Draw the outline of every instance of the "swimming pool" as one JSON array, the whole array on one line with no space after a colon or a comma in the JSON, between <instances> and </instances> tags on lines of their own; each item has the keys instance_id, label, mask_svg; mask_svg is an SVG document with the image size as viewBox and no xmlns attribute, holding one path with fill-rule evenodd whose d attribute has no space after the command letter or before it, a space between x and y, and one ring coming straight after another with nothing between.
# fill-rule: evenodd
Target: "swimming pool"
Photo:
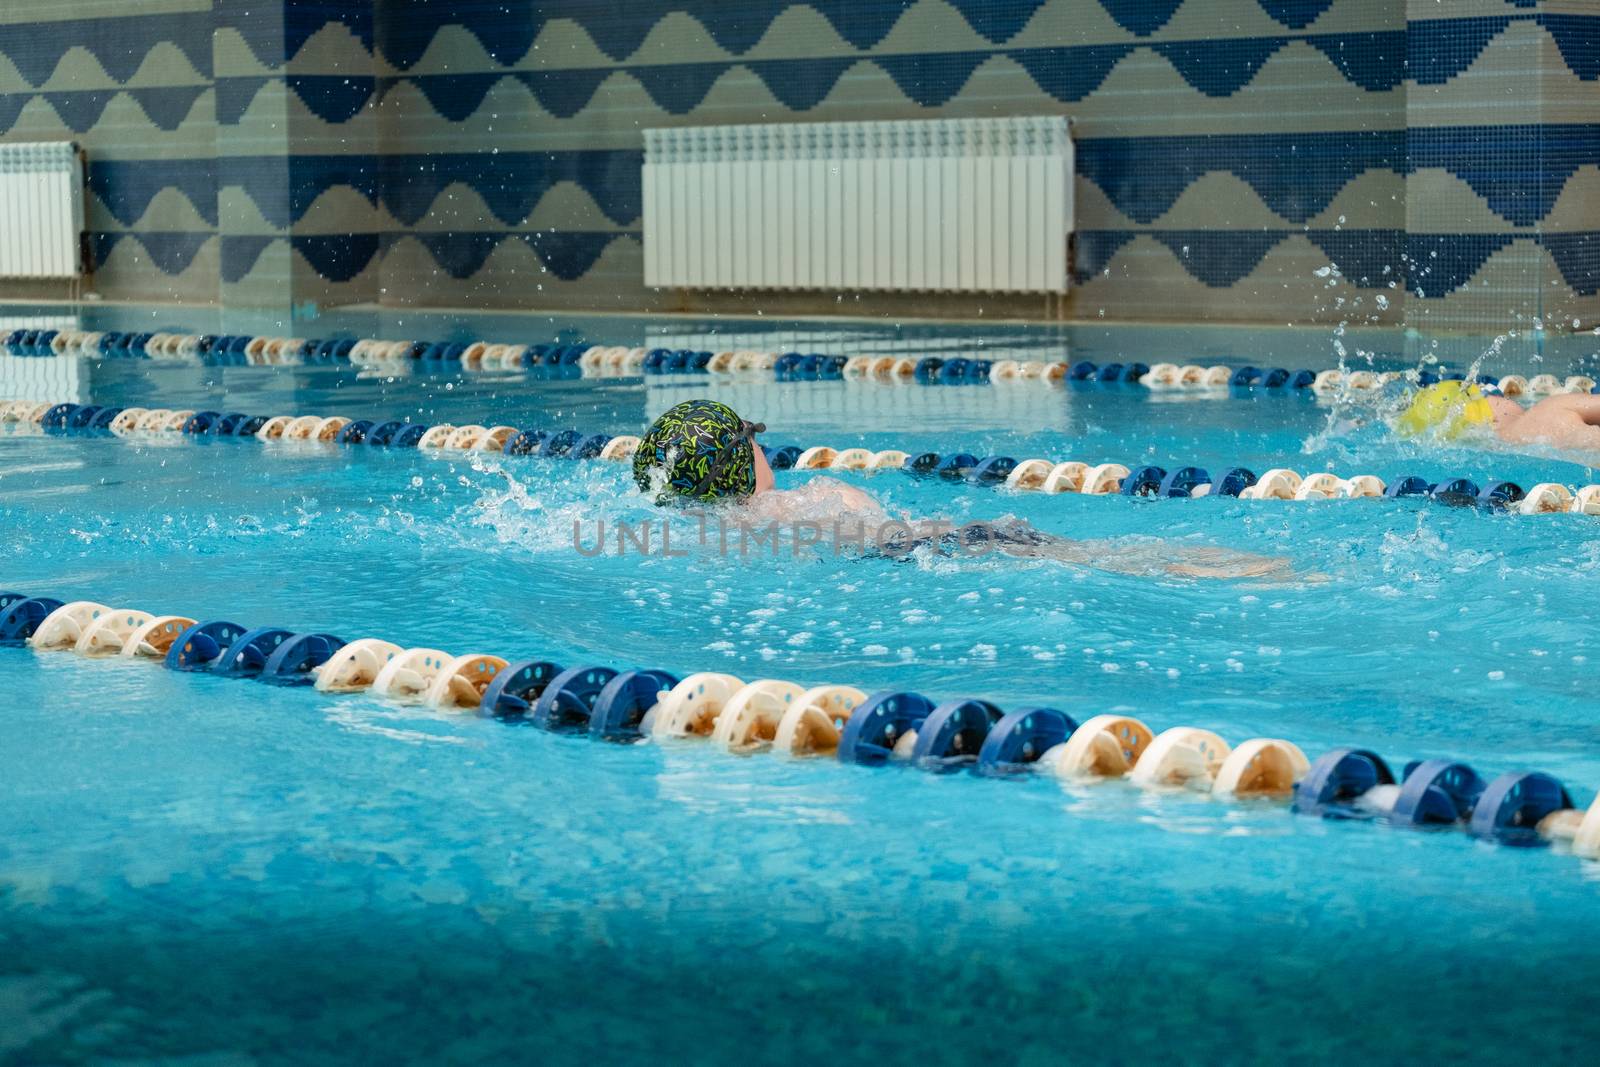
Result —
<instances>
[{"instance_id":1,"label":"swimming pool","mask_svg":"<svg viewBox=\"0 0 1600 1067\"><path fill-rule=\"evenodd\" d=\"M1191 793L730 756L694 744L605 745L467 715L4 647L9 728L0 759L0 1055L35 1063L130 1059L223 1062L751 1060L1221 1060L1574 1057L1600 1034L1587 1002L1600 867L1551 850L1496 847L1463 835L1294 816L1280 803L1225 804ZM573 526L651 518L622 464L209 439L22 435L0 433L0 588L462 651L887 689L1138 716L1154 726L1199 725L1228 738L1290 737L1312 756L1341 744L1373 747L1394 762L1445 755L1489 773L1538 768L1569 784L1584 807L1600 782L1587 583L1600 556L1600 526L1585 516L1515 516L1406 501L1159 500L1018 493L890 472L840 474L905 513L972 521L1010 515L1069 538L1220 546L1290 558L1304 581L1197 582L1014 559L768 557L580 555ZM402 375L338 364L296 367L0 357L1 394L106 404L353 415L634 433L680 398L720 397L788 443L1191 465L1592 483L1596 472L1565 461L1398 443L1363 413L1300 393L1225 399L1093 386L953 388L681 377L587 381L417 366ZM966 327L955 343L1102 357L1185 352L1180 332ZM1334 363L1326 333L1210 331L1190 336L1195 362ZM541 322L538 336L639 341L679 325L624 319ZM526 336L527 320L478 320L365 330L395 336ZM816 323L790 326L838 350L919 336ZM1578 348L1540 364L1554 374L1593 371ZM161 322L198 331L214 325L164 309ZM1404 338L1385 348L1379 366L1403 365Z\"/></svg>"}]
</instances>

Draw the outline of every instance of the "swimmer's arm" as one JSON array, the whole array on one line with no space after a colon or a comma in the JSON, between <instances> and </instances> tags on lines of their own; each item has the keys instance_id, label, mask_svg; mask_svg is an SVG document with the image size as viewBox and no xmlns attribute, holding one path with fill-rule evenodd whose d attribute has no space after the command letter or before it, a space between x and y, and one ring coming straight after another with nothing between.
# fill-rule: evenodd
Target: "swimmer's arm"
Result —
<instances>
[{"instance_id":1,"label":"swimmer's arm","mask_svg":"<svg viewBox=\"0 0 1600 1067\"><path fill-rule=\"evenodd\" d=\"M881 512L881 506L876 499L859 489L841 482L835 482L829 487L836 495L843 510L852 513Z\"/></svg>"},{"instance_id":2,"label":"swimmer's arm","mask_svg":"<svg viewBox=\"0 0 1600 1067\"><path fill-rule=\"evenodd\" d=\"M1103 541L1080 541L1050 537L1040 544L1003 546L1004 551L1019 557L1048 559L1093 567L1115 573L1143 576L1167 576L1213 579L1261 578L1282 580L1296 577L1291 561L1284 557L1271 557L1214 547L1198 548L1177 546L1167 542L1133 546Z\"/></svg>"},{"instance_id":3,"label":"swimmer's arm","mask_svg":"<svg viewBox=\"0 0 1600 1067\"><path fill-rule=\"evenodd\" d=\"M1512 439L1511 427L1525 414L1525 410L1516 401L1500 396L1491 395L1486 397L1494 417L1494 430L1502 439Z\"/></svg>"},{"instance_id":4,"label":"swimmer's arm","mask_svg":"<svg viewBox=\"0 0 1600 1067\"><path fill-rule=\"evenodd\" d=\"M782 521L800 520L825 522L845 518L852 518L873 529L887 521L881 505L869 494L830 477L816 477L793 489L759 491L751 496L745 505L750 514Z\"/></svg>"},{"instance_id":5,"label":"swimmer's arm","mask_svg":"<svg viewBox=\"0 0 1600 1067\"><path fill-rule=\"evenodd\" d=\"M1253 578L1285 580L1297 577L1292 563L1287 557L1273 557L1218 548L1180 549L1166 564L1166 574L1182 577L1222 579Z\"/></svg>"},{"instance_id":6,"label":"swimmer's arm","mask_svg":"<svg viewBox=\"0 0 1600 1067\"><path fill-rule=\"evenodd\" d=\"M758 445L754 448L756 483L754 492L758 494L770 491L775 487L775 479L763 448Z\"/></svg>"},{"instance_id":7,"label":"swimmer's arm","mask_svg":"<svg viewBox=\"0 0 1600 1067\"><path fill-rule=\"evenodd\" d=\"M836 498L843 510L851 512L876 511L881 510L877 501L867 493L833 479L827 479L825 491L831 493ZM754 448L756 483L754 493L758 495L771 492L775 487L775 477L762 447Z\"/></svg>"}]
</instances>

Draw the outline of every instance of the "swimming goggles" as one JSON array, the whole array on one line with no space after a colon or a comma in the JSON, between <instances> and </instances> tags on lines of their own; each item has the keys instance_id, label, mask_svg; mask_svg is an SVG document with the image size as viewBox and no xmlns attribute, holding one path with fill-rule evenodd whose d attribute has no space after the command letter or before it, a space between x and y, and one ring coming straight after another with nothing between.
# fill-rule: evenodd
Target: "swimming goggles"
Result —
<instances>
[{"instance_id":1,"label":"swimming goggles","mask_svg":"<svg viewBox=\"0 0 1600 1067\"><path fill-rule=\"evenodd\" d=\"M731 440L720 447L708 466L706 474L692 487L688 495L695 497L703 497L719 480L729 464L734 460L739 443L746 441L750 441L754 449L754 436L767 430L765 424L741 420L739 431Z\"/></svg>"}]
</instances>

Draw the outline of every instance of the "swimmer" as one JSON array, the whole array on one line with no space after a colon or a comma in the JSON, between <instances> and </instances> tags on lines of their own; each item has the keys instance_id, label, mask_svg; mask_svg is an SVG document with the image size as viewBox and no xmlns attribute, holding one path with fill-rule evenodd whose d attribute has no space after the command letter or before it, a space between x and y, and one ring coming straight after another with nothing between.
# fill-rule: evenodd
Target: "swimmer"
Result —
<instances>
[{"instance_id":1,"label":"swimmer","mask_svg":"<svg viewBox=\"0 0 1600 1067\"><path fill-rule=\"evenodd\" d=\"M1545 397L1527 409L1511 399L1484 391L1478 385L1457 381L1443 381L1423 388L1400 417L1396 427L1404 436L1413 437L1429 434L1448 440L1491 433L1502 442L1515 445L1542 445L1564 450L1600 453L1600 395L1574 394Z\"/></svg>"},{"instance_id":2,"label":"swimmer","mask_svg":"<svg viewBox=\"0 0 1600 1067\"><path fill-rule=\"evenodd\" d=\"M896 522L871 495L831 477L819 476L793 490L778 490L764 452L754 441L766 426L745 421L726 405L709 399L682 402L663 414L643 436L633 458L633 473L638 486L659 504L678 502L737 502L750 520L848 524L874 530ZM909 522L909 547L925 546L948 554L963 548L974 552L991 548L1017 558L1046 559L1131 574L1207 578L1253 578L1286 579L1294 576L1288 560L1213 548L1188 548L1157 540L1138 545L1073 540L1046 534L1023 522L975 523L953 529L948 522Z\"/></svg>"}]
</instances>

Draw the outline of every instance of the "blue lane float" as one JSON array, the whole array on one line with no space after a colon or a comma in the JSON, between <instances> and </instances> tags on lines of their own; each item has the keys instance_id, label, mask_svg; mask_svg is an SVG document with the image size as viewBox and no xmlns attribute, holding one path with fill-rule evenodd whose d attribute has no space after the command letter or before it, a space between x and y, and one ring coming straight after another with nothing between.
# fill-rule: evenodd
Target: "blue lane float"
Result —
<instances>
[{"instance_id":1,"label":"blue lane float","mask_svg":"<svg viewBox=\"0 0 1600 1067\"><path fill-rule=\"evenodd\" d=\"M525 660L510 664L499 672L484 692L480 706L490 714L503 719L522 719L527 716L552 680L563 672L564 668L556 664L538 660Z\"/></svg>"},{"instance_id":2,"label":"blue lane float","mask_svg":"<svg viewBox=\"0 0 1600 1067\"><path fill-rule=\"evenodd\" d=\"M370 432L374 427L373 420L361 419L353 421L342 428L336 436L335 443L343 445L356 445L365 443Z\"/></svg>"},{"instance_id":3,"label":"blue lane float","mask_svg":"<svg viewBox=\"0 0 1600 1067\"><path fill-rule=\"evenodd\" d=\"M1476 837L1492 839L1504 844L1531 846L1544 844L1545 840L1538 830L1539 825L1546 817L1574 806L1567 790L1559 781L1546 774L1535 772L1506 772L1488 784L1472 809L1469 831Z\"/></svg>"},{"instance_id":4,"label":"blue lane float","mask_svg":"<svg viewBox=\"0 0 1600 1067\"><path fill-rule=\"evenodd\" d=\"M952 481L1007 489L1171 499L1211 496L1287 500L1370 497L1419 498L1445 506L1527 514L1567 512L1600 516L1600 484L1572 490L1558 483L1541 483L1528 490L1509 480L1490 481L1481 487L1471 478L1431 480L1408 474L1388 483L1370 474L1345 479L1322 471L1302 476L1288 469L1272 469L1259 477L1246 467L1231 468L1213 481L1205 467L1144 465L1131 471L1117 464L1090 465L997 455L927 452L912 456L898 451L764 445L773 470L896 469L915 474L935 474ZM627 460L639 439L571 428L563 430L463 427L458 435L454 426L364 419L278 416L270 419L241 412L196 411L12 402L0 404L0 422L35 422L52 435L178 431L191 436L282 438L385 448L499 448L506 454L553 458Z\"/></svg>"},{"instance_id":5,"label":"blue lane float","mask_svg":"<svg viewBox=\"0 0 1600 1067\"><path fill-rule=\"evenodd\" d=\"M965 475L966 480L976 485L991 485L1004 482L1017 465L1017 460L1008 456L988 456L972 465Z\"/></svg>"},{"instance_id":6,"label":"blue lane float","mask_svg":"<svg viewBox=\"0 0 1600 1067\"><path fill-rule=\"evenodd\" d=\"M1120 494L1128 496L1150 497L1160 495L1168 475L1166 470L1158 466L1144 466L1134 470L1122 480Z\"/></svg>"},{"instance_id":7,"label":"blue lane float","mask_svg":"<svg viewBox=\"0 0 1600 1067\"><path fill-rule=\"evenodd\" d=\"M293 636L293 631L282 628L266 627L245 631L214 659L210 668L215 673L232 677L252 677L259 676L268 660L284 642Z\"/></svg>"},{"instance_id":8,"label":"blue lane float","mask_svg":"<svg viewBox=\"0 0 1600 1067\"><path fill-rule=\"evenodd\" d=\"M338 636L164 616L98 604L0 592L0 632L30 637L36 651L73 649L82 655L160 658L175 670L304 682L324 664L336 674L316 679L319 691L368 691L384 699L423 700L433 709L467 711L609 741L712 739L728 752L780 751L792 756L830 753L843 763L873 766L896 762L934 772L969 769L979 776L1003 777L1035 770L1073 780L1120 778L1139 788L1208 787L1217 798L1291 796L1292 811L1329 818L1384 821L1396 827L1453 828L1496 843L1524 846L1562 842L1581 857L1600 858L1600 800L1579 813L1563 783L1546 774L1514 770L1487 782L1467 764L1441 759L1411 762L1398 783L1387 762L1372 749L1338 748L1309 763L1293 744L1260 737L1233 747L1205 729L1175 726L1156 737L1142 722L1120 715L1096 715L1079 726L1062 711L1040 706L1007 713L993 703L972 697L936 704L918 693L888 690L869 697L848 686L803 687L771 678L747 683L726 675L696 674L680 680L667 672L584 666L565 670L541 660L512 664L484 653L459 656L367 638L346 644Z\"/></svg>"},{"instance_id":9,"label":"blue lane float","mask_svg":"<svg viewBox=\"0 0 1600 1067\"><path fill-rule=\"evenodd\" d=\"M0 344L16 355L89 355L150 358L193 357L222 365L350 362L377 365L415 361L449 362L474 369L540 368L555 375L681 374L769 372L777 381L824 382L841 380L913 381L932 386L984 384L994 381L1068 381L1085 387L1140 386L1150 389L1200 389L1216 396L1330 394L1343 389L1372 389L1404 376L1421 385L1468 376L1460 370L1421 368L1401 373L1331 368L1321 371L1218 365L1207 367L1060 359L994 360L978 355L912 357L703 350L550 343L519 344L476 341L393 341L345 337L304 339L243 335L204 335L132 331L91 332L71 330L12 330ZM1478 373L1472 378L1507 395L1591 392L1600 388L1591 378L1576 374L1561 382L1548 375L1494 377Z\"/></svg>"},{"instance_id":10,"label":"blue lane float","mask_svg":"<svg viewBox=\"0 0 1600 1067\"><path fill-rule=\"evenodd\" d=\"M842 762L873 766L888 763L895 754L896 746L908 736L913 736L934 709L932 702L920 694L905 692L883 692L872 696L852 714L840 737L836 756Z\"/></svg>"},{"instance_id":11,"label":"blue lane float","mask_svg":"<svg viewBox=\"0 0 1600 1067\"><path fill-rule=\"evenodd\" d=\"M1048 751L1065 742L1077 727L1076 722L1063 712L1047 707L1022 708L1004 716L988 730L977 756L975 771L984 776L1009 776L1031 771L1033 765Z\"/></svg>"},{"instance_id":12,"label":"blue lane float","mask_svg":"<svg viewBox=\"0 0 1600 1067\"><path fill-rule=\"evenodd\" d=\"M176 671L194 672L212 669L234 643L248 631L237 623L221 620L212 620L198 623L183 632L170 648L164 661L167 668Z\"/></svg>"},{"instance_id":13,"label":"blue lane float","mask_svg":"<svg viewBox=\"0 0 1600 1067\"><path fill-rule=\"evenodd\" d=\"M396 436L410 424L395 419L377 424L366 434L366 443L375 447L390 447L393 443Z\"/></svg>"},{"instance_id":14,"label":"blue lane float","mask_svg":"<svg viewBox=\"0 0 1600 1067\"><path fill-rule=\"evenodd\" d=\"M1389 813L1391 821L1411 826L1455 825L1469 816L1487 784L1472 767L1440 758L1411 764L1407 767L1393 807Z\"/></svg>"},{"instance_id":15,"label":"blue lane float","mask_svg":"<svg viewBox=\"0 0 1600 1067\"><path fill-rule=\"evenodd\" d=\"M1376 753L1366 749L1340 748L1325 753L1313 762L1309 771L1296 787L1292 804L1296 813L1322 815L1326 817L1363 817L1358 801L1377 786L1394 784L1395 778L1387 763Z\"/></svg>"},{"instance_id":16,"label":"blue lane float","mask_svg":"<svg viewBox=\"0 0 1600 1067\"><path fill-rule=\"evenodd\" d=\"M555 676L540 694L529 716L530 723L538 728L554 732L588 732L593 705L606 684L616 677L619 672L607 667L581 666L568 669Z\"/></svg>"},{"instance_id":17,"label":"blue lane float","mask_svg":"<svg viewBox=\"0 0 1600 1067\"><path fill-rule=\"evenodd\" d=\"M313 672L348 642L335 635L317 632L293 634L279 644L266 659L257 675L259 681L280 686L300 686L312 684L315 680Z\"/></svg>"},{"instance_id":18,"label":"blue lane float","mask_svg":"<svg viewBox=\"0 0 1600 1067\"><path fill-rule=\"evenodd\" d=\"M39 598L21 597L11 601L0 616L0 644L21 644L31 638L41 623L55 610L63 606L63 602L52 598ZM6 595L16 597L17 593Z\"/></svg>"},{"instance_id":19,"label":"blue lane float","mask_svg":"<svg viewBox=\"0 0 1600 1067\"><path fill-rule=\"evenodd\" d=\"M1213 484L1209 473L1205 468L1191 467L1178 468L1166 474L1161 481L1157 495L1164 498L1189 498L1198 486ZM1230 495L1237 496L1237 490L1231 493L1226 492L1226 485L1219 485L1215 491L1220 495Z\"/></svg>"},{"instance_id":20,"label":"blue lane float","mask_svg":"<svg viewBox=\"0 0 1600 1067\"><path fill-rule=\"evenodd\" d=\"M977 699L966 699L947 702L934 708L920 724L910 757L912 764L922 769L941 772L958 769L976 762L980 751L990 731L1004 716L1004 712L991 702Z\"/></svg>"},{"instance_id":21,"label":"blue lane float","mask_svg":"<svg viewBox=\"0 0 1600 1067\"><path fill-rule=\"evenodd\" d=\"M615 741L630 741L640 739L645 718L658 702L661 693L672 689L681 680L665 671L647 670L619 672L606 683L594 699L588 723L589 736L594 740Z\"/></svg>"},{"instance_id":22,"label":"blue lane float","mask_svg":"<svg viewBox=\"0 0 1600 1067\"><path fill-rule=\"evenodd\" d=\"M1324 753L1296 787L1292 808L1297 813L1340 819L1376 819L1398 826L1466 829L1471 835L1509 845L1539 846L1565 835L1552 818L1574 809L1567 789L1554 777L1536 772L1507 772L1488 783L1469 765L1439 758L1409 764L1399 784L1383 759L1370 750L1345 748Z\"/></svg>"}]
</instances>

